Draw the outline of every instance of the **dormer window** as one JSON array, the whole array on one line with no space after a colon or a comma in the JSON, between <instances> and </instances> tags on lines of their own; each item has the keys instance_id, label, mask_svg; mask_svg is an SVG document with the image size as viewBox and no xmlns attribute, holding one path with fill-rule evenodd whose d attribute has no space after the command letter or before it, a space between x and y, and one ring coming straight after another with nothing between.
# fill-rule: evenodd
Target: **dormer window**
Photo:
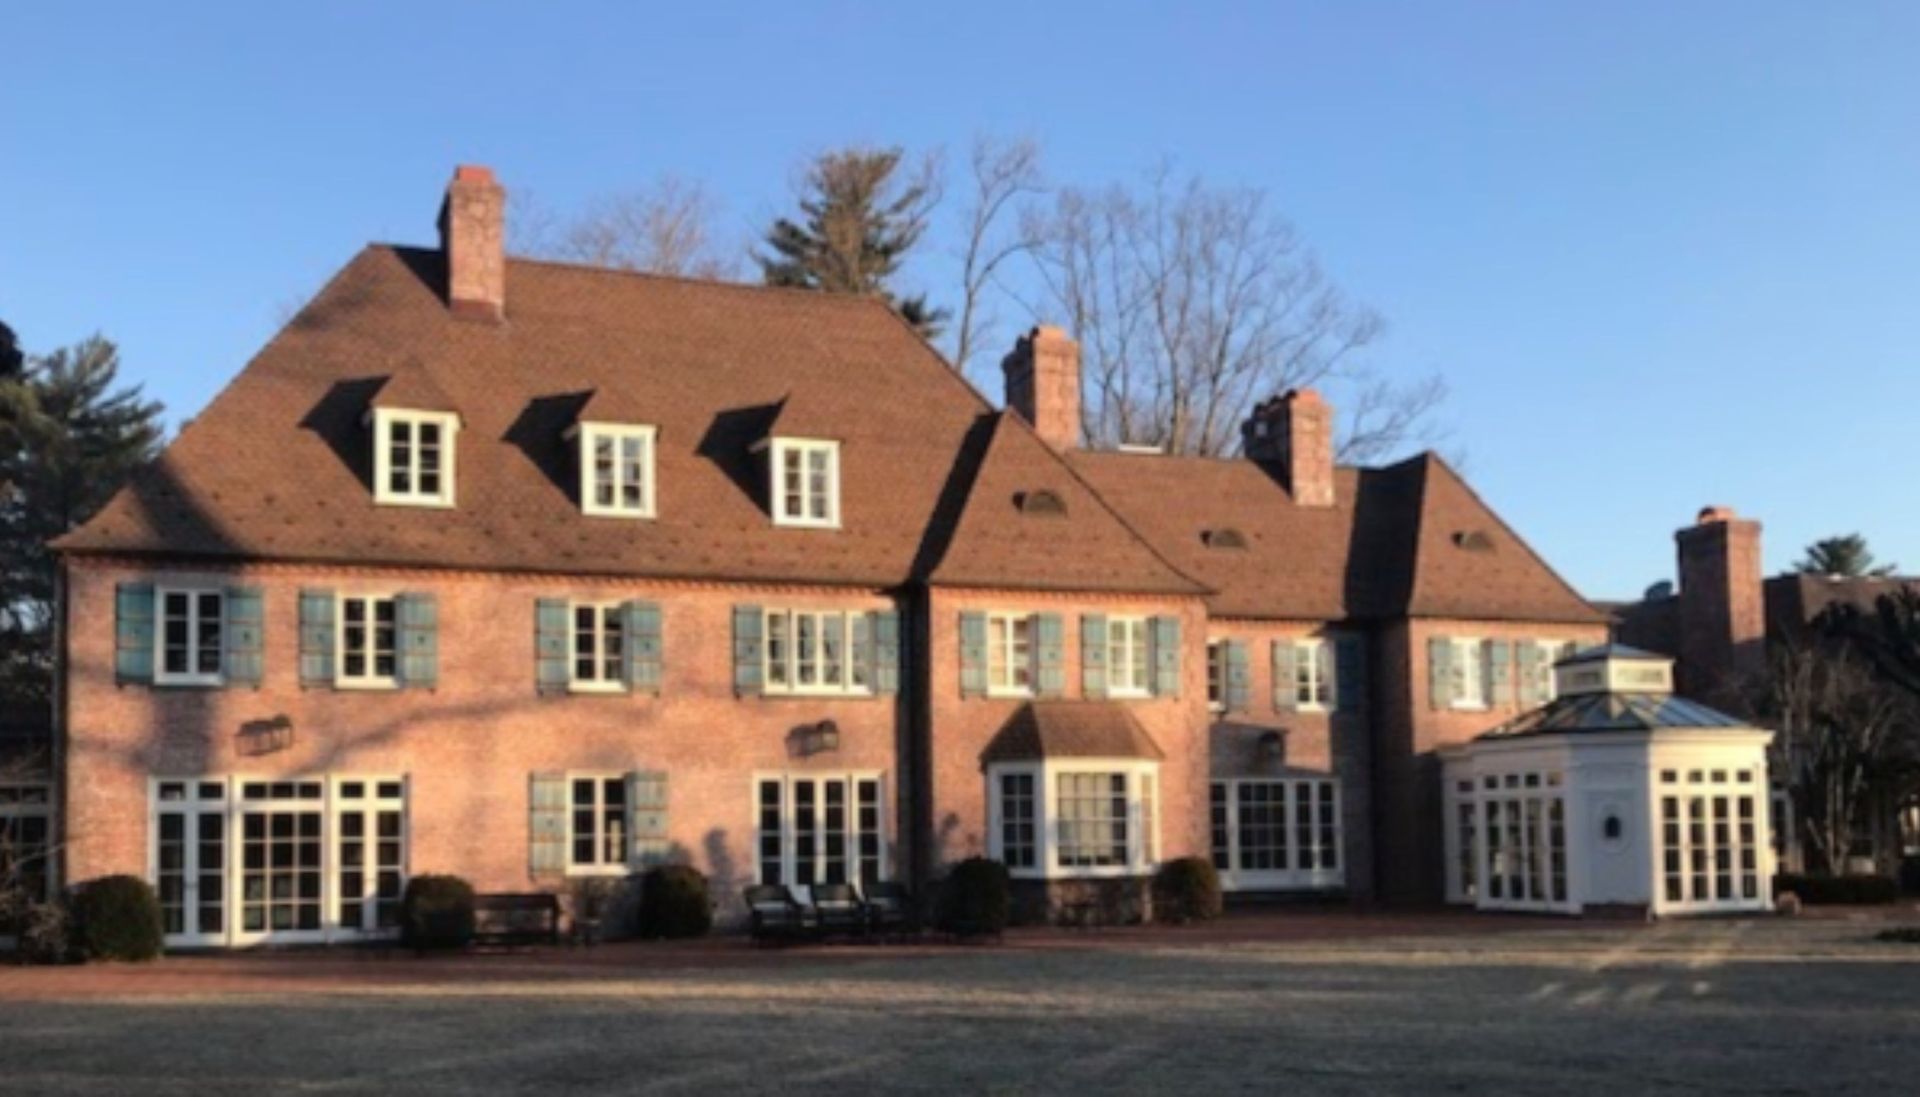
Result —
<instances>
[{"instance_id":1,"label":"dormer window","mask_svg":"<svg viewBox=\"0 0 1920 1097\"><path fill-rule=\"evenodd\" d=\"M838 443L834 441L790 438L775 438L772 445L772 513L776 525L837 528L840 522Z\"/></svg>"},{"instance_id":2,"label":"dormer window","mask_svg":"<svg viewBox=\"0 0 1920 1097\"><path fill-rule=\"evenodd\" d=\"M587 423L580 430L581 499L583 512L589 515L648 518L655 515L655 428L651 426Z\"/></svg>"},{"instance_id":3,"label":"dormer window","mask_svg":"<svg viewBox=\"0 0 1920 1097\"><path fill-rule=\"evenodd\" d=\"M454 445L459 423L456 414L379 408L374 411L375 456L374 485L377 504L445 507L455 505Z\"/></svg>"}]
</instances>

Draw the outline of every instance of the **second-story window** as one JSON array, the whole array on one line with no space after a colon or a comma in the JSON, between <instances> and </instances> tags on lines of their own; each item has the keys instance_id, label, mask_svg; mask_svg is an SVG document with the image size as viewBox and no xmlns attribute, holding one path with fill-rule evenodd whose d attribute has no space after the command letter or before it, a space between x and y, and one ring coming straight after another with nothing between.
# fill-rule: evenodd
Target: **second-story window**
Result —
<instances>
[{"instance_id":1,"label":"second-story window","mask_svg":"<svg viewBox=\"0 0 1920 1097\"><path fill-rule=\"evenodd\" d=\"M1147 619L1139 617L1113 617L1108 619L1108 652L1109 694L1116 696L1147 696L1151 686L1149 644Z\"/></svg>"},{"instance_id":2,"label":"second-story window","mask_svg":"<svg viewBox=\"0 0 1920 1097\"><path fill-rule=\"evenodd\" d=\"M1295 645L1295 700L1298 708L1308 710L1327 709L1330 705L1329 665L1330 647L1324 640L1299 641Z\"/></svg>"},{"instance_id":3,"label":"second-story window","mask_svg":"<svg viewBox=\"0 0 1920 1097\"><path fill-rule=\"evenodd\" d=\"M624 647L620 605L580 603L572 606L573 624L571 632L571 687L578 691L617 690L624 688Z\"/></svg>"},{"instance_id":4,"label":"second-story window","mask_svg":"<svg viewBox=\"0 0 1920 1097\"><path fill-rule=\"evenodd\" d=\"M1227 699L1227 657L1226 640L1212 639L1207 642L1207 700L1210 711L1219 712L1225 710Z\"/></svg>"},{"instance_id":5,"label":"second-story window","mask_svg":"<svg viewBox=\"0 0 1920 1097\"><path fill-rule=\"evenodd\" d=\"M987 618L988 693L1007 695L1024 695L1032 692L1034 679L1032 634L1033 618L1027 615L996 613Z\"/></svg>"},{"instance_id":6,"label":"second-story window","mask_svg":"<svg viewBox=\"0 0 1920 1097\"><path fill-rule=\"evenodd\" d=\"M161 684L218 684L222 678L224 594L216 590L172 589L163 588L158 593L159 628L155 681Z\"/></svg>"},{"instance_id":7,"label":"second-story window","mask_svg":"<svg viewBox=\"0 0 1920 1097\"><path fill-rule=\"evenodd\" d=\"M343 686L390 687L398 684L398 637L396 600L389 596L371 596L350 595L341 597L339 604L338 683Z\"/></svg>"},{"instance_id":8,"label":"second-story window","mask_svg":"<svg viewBox=\"0 0 1920 1097\"><path fill-rule=\"evenodd\" d=\"M865 614L785 609L770 609L765 616L765 690L770 693L836 693L865 692L870 688L865 664L856 655L867 624Z\"/></svg>"},{"instance_id":9,"label":"second-story window","mask_svg":"<svg viewBox=\"0 0 1920 1097\"><path fill-rule=\"evenodd\" d=\"M838 443L833 441L783 438L774 441L772 494L773 516L777 524L795 526L838 527L840 520Z\"/></svg>"},{"instance_id":10,"label":"second-story window","mask_svg":"<svg viewBox=\"0 0 1920 1097\"><path fill-rule=\"evenodd\" d=\"M1486 646L1482 640L1457 638L1452 640L1451 679L1451 706L1460 709L1483 709L1488 707L1488 694Z\"/></svg>"},{"instance_id":11,"label":"second-story window","mask_svg":"<svg viewBox=\"0 0 1920 1097\"><path fill-rule=\"evenodd\" d=\"M600 516L651 517L655 512L654 466L655 430L650 426L626 426L607 424L587 424L581 430L582 503L585 514Z\"/></svg>"},{"instance_id":12,"label":"second-story window","mask_svg":"<svg viewBox=\"0 0 1920 1097\"><path fill-rule=\"evenodd\" d=\"M376 448L375 459L375 501L385 504L434 506L451 506L454 501L454 438L459 419L450 413L379 409L375 415Z\"/></svg>"}]
</instances>

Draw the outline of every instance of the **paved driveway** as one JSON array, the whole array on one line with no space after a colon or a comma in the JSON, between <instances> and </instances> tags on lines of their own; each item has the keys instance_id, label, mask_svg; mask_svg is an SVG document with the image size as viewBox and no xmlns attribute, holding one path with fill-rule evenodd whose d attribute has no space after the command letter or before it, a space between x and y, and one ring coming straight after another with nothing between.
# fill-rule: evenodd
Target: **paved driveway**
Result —
<instances>
[{"instance_id":1,"label":"paved driveway","mask_svg":"<svg viewBox=\"0 0 1920 1097\"><path fill-rule=\"evenodd\" d=\"M160 967L0 974L0 1091L39 1094L333 1092L347 1093L918 1092L1395 1093L1905 1093L1920 1081L1920 946L1873 944L1870 925L1765 920L1620 927L1531 926L1492 933L1306 935L1165 932L1014 939L1007 947L764 953L729 948L600 950L593 959L347 960L329 957L168 961Z\"/></svg>"}]
</instances>

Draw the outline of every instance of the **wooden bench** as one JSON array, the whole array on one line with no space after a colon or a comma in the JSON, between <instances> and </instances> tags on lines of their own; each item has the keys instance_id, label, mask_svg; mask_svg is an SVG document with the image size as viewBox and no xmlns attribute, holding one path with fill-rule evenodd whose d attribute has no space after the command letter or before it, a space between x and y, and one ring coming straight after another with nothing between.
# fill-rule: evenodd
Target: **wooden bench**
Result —
<instances>
[{"instance_id":1,"label":"wooden bench","mask_svg":"<svg viewBox=\"0 0 1920 1097\"><path fill-rule=\"evenodd\" d=\"M497 893L476 895L475 900L475 944L482 946L520 946L536 944L558 944L560 940L561 907L558 897L547 893Z\"/></svg>"}]
</instances>

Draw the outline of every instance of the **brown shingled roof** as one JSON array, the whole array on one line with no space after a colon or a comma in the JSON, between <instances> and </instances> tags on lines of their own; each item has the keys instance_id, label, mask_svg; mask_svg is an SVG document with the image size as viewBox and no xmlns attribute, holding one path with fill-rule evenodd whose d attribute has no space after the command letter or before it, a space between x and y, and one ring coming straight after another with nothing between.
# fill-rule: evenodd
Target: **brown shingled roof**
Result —
<instances>
[{"instance_id":1,"label":"brown shingled roof","mask_svg":"<svg viewBox=\"0 0 1920 1097\"><path fill-rule=\"evenodd\" d=\"M1034 701L1021 706L989 743L982 756L983 763L1039 760L1070 757L1160 760L1165 755L1126 705L1109 701Z\"/></svg>"}]
</instances>

